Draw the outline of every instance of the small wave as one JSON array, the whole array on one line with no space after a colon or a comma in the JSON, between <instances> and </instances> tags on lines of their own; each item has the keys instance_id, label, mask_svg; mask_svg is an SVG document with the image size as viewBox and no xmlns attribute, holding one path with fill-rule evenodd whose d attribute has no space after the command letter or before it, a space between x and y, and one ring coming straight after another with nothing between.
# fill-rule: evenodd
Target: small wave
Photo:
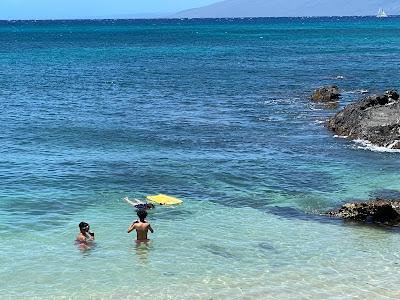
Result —
<instances>
[{"instance_id":1,"label":"small wave","mask_svg":"<svg viewBox=\"0 0 400 300\"><path fill-rule=\"evenodd\" d=\"M369 90L365 89L356 89L358 90L343 91L342 94L365 94L369 93Z\"/></svg>"},{"instance_id":2,"label":"small wave","mask_svg":"<svg viewBox=\"0 0 400 300\"><path fill-rule=\"evenodd\" d=\"M353 141L357 144L358 144L357 148L359 149L368 150L375 152L383 152L396 153L400 153L400 149L394 149L390 148L393 147L396 143L397 145L397 141L387 147L385 147L374 145L369 141L367 140L357 139Z\"/></svg>"},{"instance_id":3,"label":"small wave","mask_svg":"<svg viewBox=\"0 0 400 300\"><path fill-rule=\"evenodd\" d=\"M334 135L335 138L339 138L344 139L348 138L348 136L346 136Z\"/></svg>"},{"instance_id":4,"label":"small wave","mask_svg":"<svg viewBox=\"0 0 400 300\"><path fill-rule=\"evenodd\" d=\"M311 105L310 110L313 111L323 111L323 109L322 108L312 107Z\"/></svg>"},{"instance_id":5,"label":"small wave","mask_svg":"<svg viewBox=\"0 0 400 300\"><path fill-rule=\"evenodd\" d=\"M315 120L314 123L317 124L323 124L327 121L323 120Z\"/></svg>"},{"instance_id":6,"label":"small wave","mask_svg":"<svg viewBox=\"0 0 400 300\"><path fill-rule=\"evenodd\" d=\"M339 76L334 77L334 79L344 79L345 77L341 75L337 75Z\"/></svg>"}]
</instances>

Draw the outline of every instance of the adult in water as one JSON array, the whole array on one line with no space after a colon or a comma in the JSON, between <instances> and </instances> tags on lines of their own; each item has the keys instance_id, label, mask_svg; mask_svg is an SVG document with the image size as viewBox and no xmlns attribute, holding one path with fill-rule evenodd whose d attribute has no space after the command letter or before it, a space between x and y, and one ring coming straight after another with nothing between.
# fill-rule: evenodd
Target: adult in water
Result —
<instances>
[{"instance_id":1,"label":"adult in water","mask_svg":"<svg viewBox=\"0 0 400 300\"><path fill-rule=\"evenodd\" d=\"M90 226L88 223L84 222L80 222L79 225L79 229L80 231L76 238L76 242L82 250L83 249L90 249L90 245L94 240L94 233L92 232L90 232Z\"/></svg>"},{"instance_id":2,"label":"adult in water","mask_svg":"<svg viewBox=\"0 0 400 300\"><path fill-rule=\"evenodd\" d=\"M137 215L139 219L133 222L129 227L127 232L130 233L134 230L136 230L137 237L136 242L141 243L146 243L150 241L148 238L148 232L149 230L152 234L154 231L149 222L146 220L147 214L146 210L142 209L138 209L140 210L137 210Z\"/></svg>"}]
</instances>

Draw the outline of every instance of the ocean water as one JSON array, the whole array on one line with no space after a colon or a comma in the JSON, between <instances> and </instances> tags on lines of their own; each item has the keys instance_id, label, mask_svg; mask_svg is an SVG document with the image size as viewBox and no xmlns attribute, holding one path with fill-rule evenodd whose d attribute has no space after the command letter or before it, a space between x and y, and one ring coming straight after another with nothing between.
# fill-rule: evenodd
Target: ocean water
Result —
<instances>
[{"instance_id":1,"label":"ocean water","mask_svg":"<svg viewBox=\"0 0 400 300\"><path fill-rule=\"evenodd\" d=\"M382 196L400 198L400 153L375 151L356 143L334 137L323 125L324 120L336 112L313 104L307 99L313 89L326 84L338 84L343 91L340 107L357 100L365 88L372 93L400 87L400 18L392 17L387 19L357 18L175 20L36 21L0 22L0 299L288 299L399 299L400 235L397 229L358 225L324 217L319 214L348 200L364 200ZM123 201L123 197L140 198L158 192L180 197L185 203L177 207L158 207L148 215L155 232L150 245L137 247L126 231L135 216L135 210ZM97 243L90 251L81 251L73 244L81 220L89 222L96 235Z\"/></svg>"}]
</instances>

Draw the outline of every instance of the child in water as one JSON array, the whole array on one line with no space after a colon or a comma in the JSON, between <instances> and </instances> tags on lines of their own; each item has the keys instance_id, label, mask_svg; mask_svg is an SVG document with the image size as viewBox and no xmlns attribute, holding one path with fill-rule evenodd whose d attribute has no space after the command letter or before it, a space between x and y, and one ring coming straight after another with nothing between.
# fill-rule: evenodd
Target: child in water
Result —
<instances>
[{"instance_id":1,"label":"child in water","mask_svg":"<svg viewBox=\"0 0 400 300\"><path fill-rule=\"evenodd\" d=\"M150 241L148 238L147 234L150 229L150 233L154 233L154 231L151 226L146 219L147 215L147 214L146 210L142 209L138 209L137 211L137 215L139 219L132 223L128 229L127 233L131 233L134 230L136 230L137 236L136 242L140 242L138 243L144 242L146 243Z\"/></svg>"},{"instance_id":2,"label":"child in water","mask_svg":"<svg viewBox=\"0 0 400 300\"><path fill-rule=\"evenodd\" d=\"M151 203L139 203L134 206L134 207L139 210L148 210L153 209L156 207Z\"/></svg>"},{"instance_id":3,"label":"child in water","mask_svg":"<svg viewBox=\"0 0 400 300\"><path fill-rule=\"evenodd\" d=\"M146 202L141 201L137 199L134 199L134 201L131 200L127 197L125 197L124 200L128 203L135 207L136 209L141 210L150 210L155 208L154 204Z\"/></svg>"}]
</instances>

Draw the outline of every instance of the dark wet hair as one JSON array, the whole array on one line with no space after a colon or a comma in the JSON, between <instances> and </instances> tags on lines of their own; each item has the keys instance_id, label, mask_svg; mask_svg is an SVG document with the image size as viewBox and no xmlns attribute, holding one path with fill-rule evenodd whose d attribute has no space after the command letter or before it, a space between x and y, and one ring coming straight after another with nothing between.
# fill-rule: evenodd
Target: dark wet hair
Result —
<instances>
[{"instance_id":1,"label":"dark wet hair","mask_svg":"<svg viewBox=\"0 0 400 300\"><path fill-rule=\"evenodd\" d=\"M138 216L140 220L144 220L147 216L147 214L146 210L142 209L138 209L137 212L137 216Z\"/></svg>"},{"instance_id":2,"label":"dark wet hair","mask_svg":"<svg viewBox=\"0 0 400 300\"><path fill-rule=\"evenodd\" d=\"M90 225L89 224L85 222L80 222L79 225L80 230L81 230L86 227Z\"/></svg>"}]
</instances>

